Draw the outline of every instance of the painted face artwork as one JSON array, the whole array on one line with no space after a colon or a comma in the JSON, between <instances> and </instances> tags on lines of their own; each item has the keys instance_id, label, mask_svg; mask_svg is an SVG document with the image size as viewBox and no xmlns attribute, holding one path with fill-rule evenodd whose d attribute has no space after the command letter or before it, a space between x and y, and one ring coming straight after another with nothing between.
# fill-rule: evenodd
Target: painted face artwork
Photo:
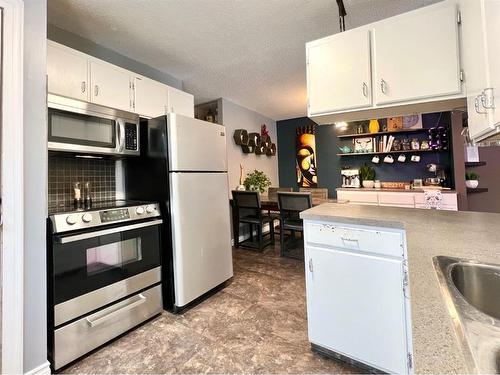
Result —
<instances>
[{"instance_id":1,"label":"painted face artwork","mask_svg":"<svg viewBox=\"0 0 500 375\"><path fill-rule=\"evenodd\" d=\"M315 143L315 129L312 127L300 127L296 129L296 160L297 182L300 187L317 187L317 173L316 166Z\"/></svg>"}]
</instances>

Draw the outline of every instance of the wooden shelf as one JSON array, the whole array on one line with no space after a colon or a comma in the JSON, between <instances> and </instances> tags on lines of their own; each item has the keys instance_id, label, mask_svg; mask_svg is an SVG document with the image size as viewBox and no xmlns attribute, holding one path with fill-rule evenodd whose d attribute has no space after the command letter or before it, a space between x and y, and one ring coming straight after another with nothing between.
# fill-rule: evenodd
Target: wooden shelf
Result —
<instances>
[{"instance_id":1,"label":"wooden shelf","mask_svg":"<svg viewBox=\"0 0 500 375\"><path fill-rule=\"evenodd\" d=\"M358 153L340 153L336 155L339 156L361 156L372 155L393 154L397 154L416 153L437 152L448 152L448 150L437 150L427 149L425 150L414 150L398 151L378 152Z\"/></svg>"},{"instance_id":2,"label":"wooden shelf","mask_svg":"<svg viewBox=\"0 0 500 375\"><path fill-rule=\"evenodd\" d=\"M488 192L488 188L485 188L479 187L477 188L467 188L467 194L479 193Z\"/></svg>"},{"instance_id":3,"label":"wooden shelf","mask_svg":"<svg viewBox=\"0 0 500 375\"><path fill-rule=\"evenodd\" d=\"M420 129L409 129L393 131L389 131L373 133L351 134L344 135L346 134L344 134L338 135L338 138L351 138L366 137L370 137L384 135L388 135L406 133L411 133L427 131L430 129L422 128L418 128Z\"/></svg>"},{"instance_id":4,"label":"wooden shelf","mask_svg":"<svg viewBox=\"0 0 500 375\"><path fill-rule=\"evenodd\" d=\"M480 162L465 162L465 166L468 167L477 167L486 165L486 162L482 161L478 161Z\"/></svg>"}]
</instances>

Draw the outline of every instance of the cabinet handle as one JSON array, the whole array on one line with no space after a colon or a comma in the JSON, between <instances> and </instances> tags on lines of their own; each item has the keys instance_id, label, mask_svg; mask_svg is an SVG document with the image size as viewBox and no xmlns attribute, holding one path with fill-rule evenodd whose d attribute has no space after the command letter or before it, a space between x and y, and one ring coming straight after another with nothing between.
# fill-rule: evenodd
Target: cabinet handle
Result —
<instances>
[{"instance_id":1,"label":"cabinet handle","mask_svg":"<svg viewBox=\"0 0 500 375\"><path fill-rule=\"evenodd\" d=\"M312 273L313 271L313 266L312 259L309 259L308 266L310 272Z\"/></svg>"},{"instance_id":2,"label":"cabinet handle","mask_svg":"<svg viewBox=\"0 0 500 375\"><path fill-rule=\"evenodd\" d=\"M479 114L487 114L487 111L482 111L481 108L483 106L484 102L484 93L477 96L476 95L475 102L475 111Z\"/></svg>"},{"instance_id":3,"label":"cabinet handle","mask_svg":"<svg viewBox=\"0 0 500 375\"><path fill-rule=\"evenodd\" d=\"M380 86L382 93L386 94L387 89L387 85L386 81L382 78L380 82Z\"/></svg>"},{"instance_id":4,"label":"cabinet handle","mask_svg":"<svg viewBox=\"0 0 500 375\"><path fill-rule=\"evenodd\" d=\"M368 87L366 83L367 82L363 82L362 91L363 89L363 95L366 97L368 97Z\"/></svg>"},{"instance_id":5,"label":"cabinet handle","mask_svg":"<svg viewBox=\"0 0 500 375\"><path fill-rule=\"evenodd\" d=\"M495 101L494 93L494 89L492 88L487 88L485 89L484 89L481 96L481 100L482 106L486 109L495 109L495 105L494 101Z\"/></svg>"},{"instance_id":6,"label":"cabinet handle","mask_svg":"<svg viewBox=\"0 0 500 375\"><path fill-rule=\"evenodd\" d=\"M81 92L84 93L85 93L86 89L86 82L84 81L82 81L81 86Z\"/></svg>"},{"instance_id":7,"label":"cabinet handle","mask_svg":"<svg viewBox=\"0 0 500 375\"><path fill-rule=\"evenodd\" d=\"M100 86L96 85L94 87L94 96L95 96L97 97L99 93L99 87Z\"/></svg>"}]
</instances>

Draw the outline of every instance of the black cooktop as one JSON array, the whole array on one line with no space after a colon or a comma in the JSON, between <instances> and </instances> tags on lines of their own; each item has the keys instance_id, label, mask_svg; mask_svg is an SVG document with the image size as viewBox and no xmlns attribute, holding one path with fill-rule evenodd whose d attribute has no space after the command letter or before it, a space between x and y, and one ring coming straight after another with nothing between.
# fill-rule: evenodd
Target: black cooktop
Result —
<instances>
[{"instance_id":1,"label":"black cooktop","mask_svg":"<svg viewBox=\"0 0 500 375\"><path fill-rule=\"evenodd\" d=\"M62 205L48 207L48 211L49 215L62 214L66 213L79 212L91 211L117 208L144 205L148 204L153 202L140 201L136 200L115 200L111 201L106 201L92 202L92 205L89 207L84 207L76 208L73 203L69 203Z\"/></svg>"}]
</instances>

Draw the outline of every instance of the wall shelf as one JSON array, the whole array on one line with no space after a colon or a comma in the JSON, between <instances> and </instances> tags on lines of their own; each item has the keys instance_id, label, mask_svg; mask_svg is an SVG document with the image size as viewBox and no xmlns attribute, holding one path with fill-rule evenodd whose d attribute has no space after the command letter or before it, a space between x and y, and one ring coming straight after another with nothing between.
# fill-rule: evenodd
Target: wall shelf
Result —
<instances>
[{"instance_id":1,"label":"wall shelf","mask_svg":"<svg viewBox=\"0 0 500 375\"><path fill-rule=\"evenodd\" d=\"M384 135L400 134L409 133L425 132L429 130L429 129L424 128L420 128L418 129L408 129L393 131L389 131L373 133L350 134L344 134L338 135L338 138L351 138L366 137L370 137Z\"/></svg>"},{"instance_id":2,"label":"wall shelf","mask_svg":"<svg viewBox=\"0 0 500 375\"><path fill-rule=\"evenodd\" d=\"M439 150L427 149L423 150L419 149L421 150L408 150L382 152L378 152L356 153L340 153L336 155L339 156L359 156L374 155L395 154L419 153L436 152L448 152L448 150Z\"/></svg>"},{"instance_id":3,"label":"wall shelf","mask_svg":"<svg viewBox=\"0 0 500 375\"><path fill-rule=\"evenodd\" d=\"M465 162L465 166L468 167L477 167L486 165L486 162L482 161L478 161L480 162Z\"/></svg>"},{"instance_id":4,"label":"wall shelf","mask_svg":"<svg viewBox=\"0 0 500 375\"><path fill-rule=\"evenodd\" d=\"M488 192L488 188L483 188L479 187L477 188L467 188L467 194L479 193Z\"/></svg>"}]
</instances>

